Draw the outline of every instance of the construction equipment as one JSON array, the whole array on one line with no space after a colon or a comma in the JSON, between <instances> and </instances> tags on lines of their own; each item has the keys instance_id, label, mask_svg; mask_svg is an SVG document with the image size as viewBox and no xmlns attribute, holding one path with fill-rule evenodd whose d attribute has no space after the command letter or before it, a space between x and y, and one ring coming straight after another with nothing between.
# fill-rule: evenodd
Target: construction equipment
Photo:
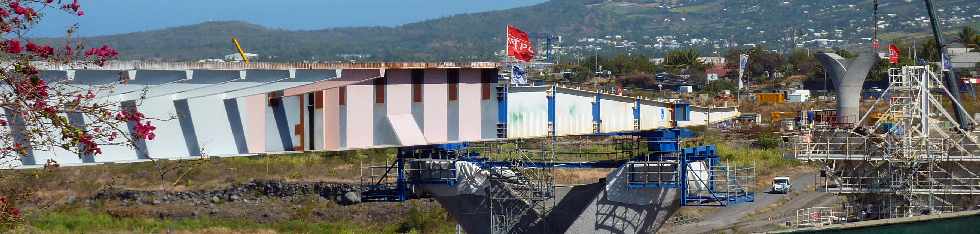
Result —
<instances>
[{"instance_id":1,"label":"construction equipment","mask_svg":"<svg viewBox=\"0 0 980 234\"><path fill-rule=\"evenodd\" d=\"M241 46L239 41L237 38L233 37L232 36L232 41L236 47L238 52L241 57L244 64L249 64L249 60L248 57L245 52Z\"/></svg>"},{"instance_id":2,"label":"construction equipment","mask_svg":"<svg viewBox=\"0 0 980 234\"><path fill-rule=\"evenodd\" d=\"M934 39L937 43L941 62L940 66L942 70L940 74L944 74L943 79L944 86L951 92L952 99L956 103L962 102L959 86L959 80L954 70L950 68L947 72L945 68L947 61L947 49L948 45L944 41L942 33L940 29L939 21L936 16L936 10L931 0L924 0L927 8ZM972 130L974 126L970 120L970 116L965 109L953 107L956 116L954 116L961 129L966 130Z\"/></svg>"}]
</instances>

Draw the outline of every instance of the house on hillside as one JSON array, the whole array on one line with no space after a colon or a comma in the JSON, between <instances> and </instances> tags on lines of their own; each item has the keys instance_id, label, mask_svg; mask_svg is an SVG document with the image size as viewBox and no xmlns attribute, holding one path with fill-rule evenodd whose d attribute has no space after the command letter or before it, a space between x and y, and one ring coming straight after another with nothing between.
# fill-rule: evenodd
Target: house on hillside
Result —
<instances>
[{"instance_id":1,"label":"house on hillside","mask_svg":"<svg viewBox=\"0 0 980 234\"><path fill-rule=\"evenodd\" d=\"M730 70L724 66L724 63L720 63L709 67L705 69L705 72L707 79L708 82L714 81L719 79L719 78L727 76L727 75Z\"/></svg>"}]
</instances>

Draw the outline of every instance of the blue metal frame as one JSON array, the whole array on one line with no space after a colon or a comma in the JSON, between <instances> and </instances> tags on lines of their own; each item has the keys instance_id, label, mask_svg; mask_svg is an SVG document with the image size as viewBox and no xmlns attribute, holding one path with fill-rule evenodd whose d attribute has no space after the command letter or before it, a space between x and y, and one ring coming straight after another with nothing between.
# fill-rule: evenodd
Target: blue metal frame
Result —
<instances>
[{"instance_id":1,"label":"blue metal frame","mask_svg":"<svg viewBox=\"0 0 980 234\"><path fill-rule=\"evenodd\" d=\"M592 114L594 129L593 133L600 133L601 131L601 125L602 121L600 112L601 108L600 105L602 98L602 97L601 93L597 92L595 94L595 99L592 106Z\"/></svg>"},{"instance_id":2,"label":"blue metal frame","mask_svg":"<svg viewBox=\"0 0 980 234\"><path fill-rule=\"evenodd\" d=\"M633 113L634 122L636 125L635 130L639 130L642 129L640 125L642 124L641 119L641 108L640 99L636 99L634 104Z\"/></svg>"},{"instance_id":3,"label":"blue metal frame","mask_svg":"<svg viewBox=\"0 0 980 234\"><path fill-rule=\"evenodd\" d=\"M497 138L507 138L507 129L508 121L507 117L508 111L508 107L507 103L509 98L507 97L509 92L507 84L498 84L497 89L497 102L498 107L497 124Z\"/></svg>"},{"instance_id":4,"label":"blue metal frame","mask_svg":"<svg viewBox=\"0 0 980 234\"><path fill-rule=\"evenodd\" d=\"M556 101L555 94L557 88L553 87L551 92L549 92L547 96L548 114L548 119L549 135L555 137L557 132L556 127Z\"/></svg>"},{"instance_id":5,"label":"blue metal frame","mask_svg":"<svg viewBox=\"0 0 980 234\"><path fill-rule=\"evenodd\" d=\"M674 108L674 116L673 116L675 121L690 121L690 103L678 102L673 104Z\"/></svg>"},{"instance_id":6,"label":"blue metal frame","mask_svg":"<svg viewBox=\"0 0 980 234\"><path fill-rule=\"evenodd\" d=\"M716 186L710 178L717 176L708 171L709 181L707 185L710 195L693 195L688 192L688 179L689 164L696 162L705 162L708 168L721 164L715 145L680 148L681 139L696 136L693 132L687 129L679 128L661 130L611 134L606 135L632 135L639 136L647 142L651 154L655 154L659 159L668 161L673 160L677 161L680 172L677 181L673 181L657 183L628 183L627 187L631 189L681 189L681 206L700 206L707 202L716 202L721 206L754 201L754 193L749 192L744 195L736 196L730 196L713 192ZM464 143L434 145L405 147L399 148L398 157L392 167L397 168L397 178L395 187L382 186L369 187L365 194L369 194L374 200L403 201L409 199L412 186L423 184L444 184L448 186L455 186L456 181L452 180L424 181L414 181L406 175L405 160L425 158L442 158L470 162L475 164L482 168L507 167L518 166L512 161L496 161L480 156L479 153L467 151L468 144ZM624 160L607 160L605 161L575 162L522 162L520 166L530 168L566 168L570 169L587 168L618 168L628 166Z\"/></svg>"},{"instance_id":7,"label":"blue metal frame","mask_svg":"<svg viewBox=\"0 0 980 234\"><path fill-rule=\"evenodd\" d=\"M689 194L689 164L703 161L708 169L721 163L716 146L710 145L680 148L681 139L693 137L694 133L688 129L675 128L644 132L638 134L646 141L649 150L658 161L676 161L678 166L679 174L676 181L671 181L651 183L639 182L629 182L627 187L631 189L679 189L681 193L681 205L688 206L702 206L706 202L716 202L721 206L731 205L743 202L754 202L754 193L746 191L745 195L733 196L715 193L716 187L713 180L716 176L709 169L706 187L710 194L706 196ZM640 160L647 156L641 156L633 160Z\"/></svg>"}]
</instances>

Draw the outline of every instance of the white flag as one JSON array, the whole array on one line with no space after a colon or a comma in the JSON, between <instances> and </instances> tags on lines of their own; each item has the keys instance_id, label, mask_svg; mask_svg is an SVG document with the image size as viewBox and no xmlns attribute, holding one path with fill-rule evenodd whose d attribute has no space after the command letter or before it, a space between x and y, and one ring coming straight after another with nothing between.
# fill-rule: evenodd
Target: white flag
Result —
<instances>
[{"instance_id":1,"label":"white flag","mask_svg":"<svg viewBox=\"0 0 980 234\"><path fill-rule=\"evenodd\" d=\"M745 69L747 65L749 56L745 54L740 54L739 56L739 60L738 89L740 90L744 88L744 85L742 79L744 72Z\"/></svg>"}]
</instances>

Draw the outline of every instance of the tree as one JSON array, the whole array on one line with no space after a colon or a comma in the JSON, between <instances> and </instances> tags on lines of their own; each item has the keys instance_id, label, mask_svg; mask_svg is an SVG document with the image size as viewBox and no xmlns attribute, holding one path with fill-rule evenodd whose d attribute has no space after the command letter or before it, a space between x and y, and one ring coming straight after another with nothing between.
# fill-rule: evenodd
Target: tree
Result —
<instances>
[{"instance_id":1,"label":"tree","mask_svg":"<svg viewBox=\"0 0 980 234\"><path fill-rule=\"evenodd\" d=\"M927 61L939 61L940 59L938 48L940 48L934 39L929 39L921 47L918 52L918 57Z\"/></svg>"},{"instance_id":2,"label":"tree","mask_svg":"<svg viewBox=\"0 0 980 234\"><path fill-rule=\"evenodd\" d=\"M697 50L693 48L687 48L689 49L675 50L671 51L667 53L666 58L665 64L673 67L677 68L692 69L701 68L705 65L699 59L700 56Z\"/></svg>"},{"instance_id":3,"label":"tree","mask_svg":"<svg viewBox=\"0 0 980 234\"><path fill-rule=\"evenodd\" d=\"M59 78L41 77L40 65L50 65L70 67L102 66L119 55L112 47L83 48L82 44L67 40L65 44L54 47L48 44L34 42L23 37L43 19L40 11L47 10L53 13L62 12L79 16L85 15L77 0L69 2L46 0L11 0L0 6L0 29L3 33L0 39L0 56L5 61L0 68L0 80L7 88L0 90L0 126L7 126L0 129L0 160L6 162L17 160L33 151L48 151L58 148L75 152L81 157L100 155L102 145L127 145L135 148L137 141L153 139L155 126L133 106L119 108L120 104L104 98L122 79L114 84L78 85L85 81L69 81L65 77ZM67 113L81 115L86 121L85 126L77 126L69 121ZM70 39L75 27L70 27L66 37ZM16 222L17 219L4 219L0 222ZM4 205L16 197L6 197Z\"/></svg>"},{"instance_id":4,"label":"tree","mask_svg":"<svg viewBox=\"0 0 980 234\"><path fill-rule=\"evenodd\" d=\"M963 43L966 47L975 49L978 48L978 41L980 41L980 36L978 36L975 29L969 26L964 26L962 30L957 34L957 38L959 42Z\"/></svg>"},{"instance_id":5,"label":"tree","mask_svg":"<svg viewBox=\"0 0 980 234\"><path fill-rule=\"evenodd\" d=\"M814 56L810 54L807 50L803 49L796 49L791 52L788 58L788 61L791 66L788 72L794 74L800 74L810 76L817 72L819 64L816 60Z\"/></svg>"},{"instance_id":6,"label":"tree","mask_svg":"<svg viewBox=\"0 0 980 234\"><path fill-rule=\"evenodd\" d=\"M720 79L720 80L713 81L709 83L705 86L704 91L716 95L724 90L728 90L733 91L737 89L737 85L733 81Z\"/></svg>"},{"instance_id":7,"label":"tree","mask_svg":"<svg viewBox=\"0 0 980 234\"><path fill-rule=\"evenodd\" d=\"M761 79L766 78L771 78L776 71L781 68L784 60L781 54L770 51L764 47L756 47L748 50L749 60L749 64L747 70L748 77L756 77Z\"/></svg>"}]
</instances>

